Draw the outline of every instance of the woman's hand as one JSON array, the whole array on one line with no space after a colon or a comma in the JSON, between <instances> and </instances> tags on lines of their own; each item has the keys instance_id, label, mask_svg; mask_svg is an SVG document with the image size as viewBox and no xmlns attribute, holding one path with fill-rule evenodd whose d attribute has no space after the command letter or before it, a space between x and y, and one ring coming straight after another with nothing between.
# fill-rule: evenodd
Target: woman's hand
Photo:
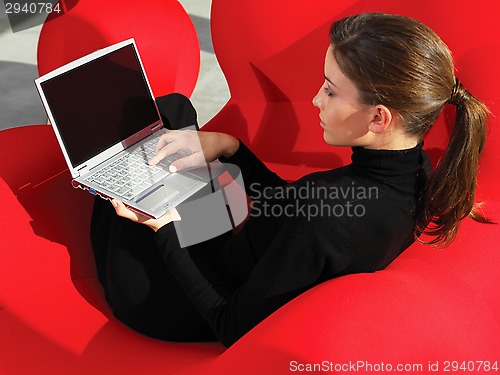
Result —
<instances>
[{"instance_id":1,"label":"woman's hand","mask_svg":"<svg viewBox=\"0 0 500 375\"><path fill-rule=\"evenodd\" d=\"M156 148L155 155L149 162L150 165L155 165L166 157L181 150L186 150L192 153L188 156L178 159L171 164L170 168L170 172L176 172L188 168L205 166L209 163L222 156L228 157L233 155L239 147L239 141L234 137L223 133L188 130L167 130L160 138Z\"/></svg>"},{"instance_id":2,"label":"woman's hand","mask_svg":"<svg viewBox=\"0 0 500 375\"><path fill-rule=\"evenodd\" d=\"M171 209L164 215L158 219L152 219L148 217L131 210L124 205L120 200L112 199L112 204L117 214L122 217L132 220L132 221L146 225L153 229L155 232L165 225L173 221L177 221L181 219L176 209L175 208Z\"/></svg>"}]
</instances>

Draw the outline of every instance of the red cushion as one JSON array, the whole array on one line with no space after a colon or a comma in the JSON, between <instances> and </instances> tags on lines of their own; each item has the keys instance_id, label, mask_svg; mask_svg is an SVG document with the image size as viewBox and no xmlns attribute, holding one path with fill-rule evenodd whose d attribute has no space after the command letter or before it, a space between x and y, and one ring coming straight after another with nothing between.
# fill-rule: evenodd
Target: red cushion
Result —
<instances>
[{"instance_id":1,"label":"red cushion","mask_svg":"<svg viewBox=\"0 0 500 375\"><path fill-rule=\"evenodd\" d=\"M60 3L64 12L50 14L42 28L38 44L38 72L42 75L62 65L96 50L129 38L135 38L147 74L156 97L174 92L179 92L189 97L193 91L198 76L200 60L200 51L196 32L189 16L176 0L152 0L144 1L124 0L119 2L94 0L67 0Z\"/></svg>"},{"instance_id":2,"label":"red cushion","mask_svg":"<svg viewBox=\"0 0 500 375\"><path fill-rule=\"evenodd\" d=\"M319 127L318 110L312 106L312 99L322 84L324 58L329 42L329 27L333 21L345 16L366 11L397 13L417 18L434 28L451 48L458 67L457 76L472 93L485 101L494 115L499 112L499 96L500 76L496 73L500 52L500 42L497 37L496 26L497 1L493 0L480 0L469 5L452 6L448 3L429 0L409 2L394 0L346 0L333 2L328 0L295 3L291 7L280 1L273 2L213 0L211 21L214 49L231 91L231 99L222 111L204 129L228 131L240 137L270 166L286 179L294 180L311 171L337 167L350 161L350 150L345 148L332 148L324 143L322 137L323 130ZM500 175L496 166L500 161L500 155L494 151L500 146L500 129L497 116L491 118L488 140L481 163L478 196L480 200L496 199L496 186L500 181ZM435 163L442 154L449 137L454 108L449 107L425 140L425 148Z\"/></svg>"},{"instance_id":3,"label":"red cushion","mask_svg":"<svg viewBox=\"0 0 500 375\"><path fill-rule=\"evenodd\" d=\"M214 0L212 11L212 30L216 54L228 81L232 97L226 106L204 129L226 131L239 136L274 170L290 181L312 171L335 167L349 162L350 150L330 147L324 144L317 111L310 102L323 81L323 65L331 22L345 16L365 11L374 11L404 14L421 20L434 28L451 48L457 63L457 76L472 93L485 101L495 116L490 119L487 145L481 161L477 199L488 201L487 210L500 222L497 185L500 180L497 149L500 144L498 124L500 78L496 73L500 47L496 31L496 1L488 0L457 6L432 1L404 2L395 0L339 1L323 1L296 3L291 8L280 1L273 2ZM474 357L495 362L500 351L500 300L496 289L500 281L496 267L499 263L500 249L496 239L500 237L500 226L481 224L465 219L455 244L441 252L416 243L386 270L373 274L349 276L327 282L297 298L259 325L216 361L215 368L222 374L238 368L238 373L290 373L290 360L305 363L328 361L337 363L364 360L374 363L428 364L440 360L439 373L444 373L444 360L469 360ZM453 108L449 106L425 139L425 148L435 164L443 154L454 117ZM248 351L259 361L248 361Z\"/></svg>"},{"instance_id":4,"label":"red cushion","mask_svg":"<svg viewBox=\"0 0 500 375\"><path fill-rule=\"evenodd\" d=\"M14 128L0 132L0 161L0 174L4 181L2 199L6 200L4 204L20 220L18 225L9 224L8 217L4 217L5 222L3 228L12 228L1 233L6 238L2 243L10 242L12 250L24 240L40 242L35 245L28 242L25 246L34 245L29 253L17 252L12 253L19 266L32 257L38 257L40 271L50 275L53 271L48 266L52 260L39 250L44 247L49 254L54 253L54 244L59 244L70 249L69 258L62 246L59 254L67 261L71 261L71 276L76 279L95 275L92 256L88 250L90 245L88 230L92 205L92 196L76 190L71 186L71 178L52 129L47 125ZM10 272L18 272L22 268L12 267ZM24 280L24 277L19 277L19 281ZM14 160L11 155L16 155Z\"/></svg>"},{"instance_id":5,"label":"red cushion","mask_svg":"<svg viewBox=\"0 0 500 375\"><path fill-rule=\"evenodd\" d=\"M474 292L476 298L490 310L500 325L500 300L498 290L500 283L500 273L497 268L500 257L500 249L498 243L500 236L500 224L480 224L468 218L462 221L457 240L448 248L439 250L422 244L416 244L402 254L400 258L418 260L445 273L450 273L464 284L464 288L471 288ZM486 214L496 223L500 223L500 200L488 202L484 209ZM457 292L461 290L457 285Z\"/></svg>"},{"instance_id":6,"label":"red cushion","mask_svg":"<svg viewBox=\"0 0 500 375\"><path fill-rule=\"evenodd\" d=\"M133 373L170 374L194 362L215 358L224 350L220 344L178 344L149 339L125 327L112 317L97 279L89 238L89 225L93 199L91 195L71 187L71 177L66 168L54 134L49 125L38 125L0 131L0 206L3 210L0 220L0 332L0 351L2 355L0 370L1 374L56 374L60 373L85 374L103 372Z\"/></svg>"},{"instance_id":7,"label":"red cushion","mask_svg":"<svg viewBox=\"0 0 500 375\"><path fill-rule=\"evenodd\" d=\"M120 325L108 313L96 277L88 241L91 195L70 188L69 177L54 137L47 125L0 132L0 206L5 210L0 220L0 371L3 373L289 374L294 365L330 361L337 364L365 361L365 364L422 364L424 372L439 360L439 370L431 373L444 373L444 361L496 361L500 352L500 300L495 290L500 281L496 267L500 253L498 245L500 226L482 225L466 219L453 246L440 252L416 243L385 270L372 274L353 275L326 282L292 301L259 325L224 353L220 344L172 344L145 338ZM498 126L498 75L496 75L499 41L496 38L496 1L485 0L458 6L427 0L419 2L401 2L396 0L325 0L309 3L213 0L212 21L214 47L232 93L231 101L205 129L226 130L241 136L268 164L291 180L313 170L335 167L349 161L350 149L335 150L323 144L317 110L309 103L322 81L324 53L328 44L328 28L333 19L366 10L394 12L415 16L435 28L451 47L459 66L458 76L472 92L486 101L496 116L491 119L488 143L481 163L479 197L497 201L496 184L499 180L496 151L500 141ZM47 70L93 49L123 38L128 29L137 27L143 38L138 47L157 58L159 42L142 49L141 44L154 34L141 23L128 22L126 28L120 28L118 19L136 19L134 14L142 4L128 1L114 12L100 2L104 16L87 4L97 4L89 0L65 2L70 9L68 14L45 23L40 42L40 71ZM443 117L426 140L426 147L435 161L442 152L449 130L449 119ZM499 222L499 205L491 203L486 207ZM167 13L145 10L158 23ZM161 85L161 71L153 74L154 86ZM13 151L18 156L14 164L8 161ZM172 0L156 6L175 7ZM176 87L170 80L164 87Z\"/></svg>"}]
</instances>

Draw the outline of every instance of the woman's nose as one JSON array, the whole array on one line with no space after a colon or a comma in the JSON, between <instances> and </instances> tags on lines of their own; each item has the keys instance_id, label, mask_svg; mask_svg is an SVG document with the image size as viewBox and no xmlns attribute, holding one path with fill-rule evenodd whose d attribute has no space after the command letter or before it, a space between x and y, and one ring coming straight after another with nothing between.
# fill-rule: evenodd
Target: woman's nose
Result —
<instances>
[{"instance_id":1,"label":"woman's nose","mask_svg":"<svg viewBox=\"0 0 500 375\"><path fill-rule=\"evenodd\" d=\"M321 101L320 96L320 92L319 92L313 97L312 102L313 106L318 107L316 108L320 108Z\"/></svg>"}]
</instances>

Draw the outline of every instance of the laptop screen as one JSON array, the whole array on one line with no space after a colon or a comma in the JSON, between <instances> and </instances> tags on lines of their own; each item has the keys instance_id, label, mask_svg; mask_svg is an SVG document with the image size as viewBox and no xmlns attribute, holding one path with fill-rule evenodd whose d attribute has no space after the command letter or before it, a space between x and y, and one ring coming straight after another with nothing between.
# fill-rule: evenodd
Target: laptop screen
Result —
<instances>
[{"instance_id":1,"label":"laptop screen","mask_svg":"<svg viewBox=\"0 0 500 375\"><path fill-rule=\"evenodd\" d=\"M160 119L139 62L132 44L131 44L82 65L46 81L41 84L61 137L73 166L79 165L103 151L160 120Z\"/></svg>"}]
</instances>

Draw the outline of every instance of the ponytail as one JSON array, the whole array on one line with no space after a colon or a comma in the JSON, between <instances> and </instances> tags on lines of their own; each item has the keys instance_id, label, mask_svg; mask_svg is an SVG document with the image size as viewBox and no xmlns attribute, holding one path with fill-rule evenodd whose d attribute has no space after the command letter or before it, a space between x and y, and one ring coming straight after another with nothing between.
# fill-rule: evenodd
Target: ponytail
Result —
<instances>
[{"instance_id":1,"label":"ponytail","mask_svg":"<svg viewBox=\"0 0 500 375\"><path fill-rule=\"evenodd\" d=\"M436 170L427 182L426 186L417 206L416 234L425 233L435 238L429 241L418 240L419 242L427 244L447 246L456 238L461 219L468 216L477 221L485 223L492 223L480 212L480 206L474 203L476 190L478 161L486 140L486 123L489 112L486 106L479 100L470 94L456 78L451 96L448 103L456 106L456 115L455 122L448 147Z\"/></svg>"},{"instance_id":2,"label":"ponytail","mask_svg":"<svg viewBox=\"0 0 500 375\"><path fill-rule=\"evenodd\" d=\"M378 13L363 13L334 22L330 30L330 41L335 59L341 70L356 86L360 94L360 101L367 105L382 104L396 111L402 117L406 134L421 140L436 121L447 103L456 106L456 119L448 147L434 174L426 182L422 175L417 184L423 183L421 196L417 198L415 214L415 234L417 238L423 233L432 236L430 241L418 240L423 243L445 246L451 243L456 237L461 220L467 216L484 223L491 222L481 213L479 205L474 204L476 189L478 161L486 140L486 122L489 112L482 102L470 94L456 78L451 51L433 30L416 20L402 16Z\"/></svg>"}]
</instances>

